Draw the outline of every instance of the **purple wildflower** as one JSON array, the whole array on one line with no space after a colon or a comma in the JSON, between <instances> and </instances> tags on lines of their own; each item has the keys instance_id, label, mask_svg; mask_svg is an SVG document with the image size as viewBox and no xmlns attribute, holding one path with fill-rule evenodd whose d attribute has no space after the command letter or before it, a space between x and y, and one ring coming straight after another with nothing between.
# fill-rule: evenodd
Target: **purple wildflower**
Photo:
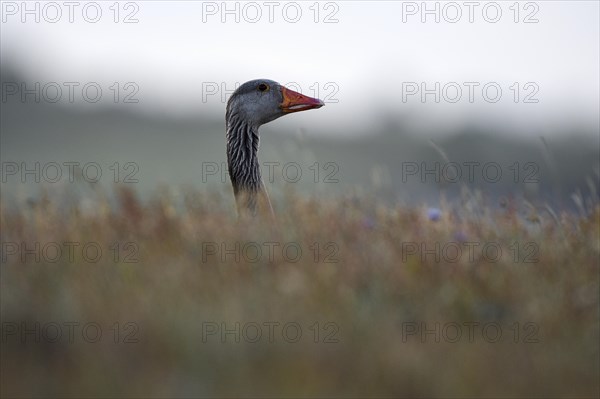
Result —
<instances>
[{"instance_id":1,"label":"purple wildflower","mask_svg":"<svg viewBox=\"0 0 600 399\"><path fill-rule=\"evenodd\" d=\"M428 208L427 213L429 220L434 221L438 221L441 217L441 210L438 208Z\"/></svg>"}]
</instances>

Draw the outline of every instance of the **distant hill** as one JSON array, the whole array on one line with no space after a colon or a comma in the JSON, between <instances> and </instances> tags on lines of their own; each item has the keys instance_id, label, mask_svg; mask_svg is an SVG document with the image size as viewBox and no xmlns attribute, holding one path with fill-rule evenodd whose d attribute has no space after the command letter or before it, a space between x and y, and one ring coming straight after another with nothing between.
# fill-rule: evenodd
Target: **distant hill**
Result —
<instances>
[{"instance_id":1,"label":"distant hill","mask_svg":"<svg viewBox=\"0 0 600 399\"><path fill-rule=\"evenodd\" d=\"M480 189L492 202L501 197L524 196L535 202L547 202L562 208L573 208L572 194L578 190L585 196L598 197L590 188L590 183L598 189L600 150L598 140L583 132L566 132L561 136L554 135L544 143L541 139L518 140L498 129L488 131L466 130L456 134L444 136L436 135L432 144L430 137L413 135L390 117L390 122L377 127L366 136L336 139L329 135L325 138L305 134L301 131L282 132L277 122L263 127L260 153L266 184L276 198L288 185L300 193L319 195L349 194L356 191L371 192L375 196L386 201L437 204L441 191L450 199L459 197L461 189ZM56 104L13 101L1 103L0 156L4 166L8 162L45 165L50 162L79 162L84 165L93 161L101 166L103 175L100 181L109 185L114 179L115 161L119 164L119 181L132 172L137 180L136 187L144 195L164 183L172 187L190 185L198 189L231 190L223 170L225 138L223 116L209 115L183 119L162 115L145 115L117 107L92 107L88 110ZM5 179L4 188L30 191L39 187L29 176L24 185L13 175ZM1 70L2 82L19 82L18 74L4 66ZM273 182L269 182L269 168L274 173ZM452 181L442 182L443 172ZM495 182L498 169L502 175ZM459 171L463 178L454 178Z\"/></svg>"}]
</instances>

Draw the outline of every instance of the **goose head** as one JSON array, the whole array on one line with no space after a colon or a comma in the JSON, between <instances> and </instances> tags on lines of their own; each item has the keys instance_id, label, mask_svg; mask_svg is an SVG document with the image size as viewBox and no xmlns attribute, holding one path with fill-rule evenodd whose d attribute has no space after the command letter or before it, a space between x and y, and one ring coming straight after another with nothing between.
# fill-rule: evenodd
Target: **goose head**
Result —
<instances>
[{"instance_id":1,"label":"goose head","mask_svg":"<svg viewBox=\"0 0 600 399\"><path fill-rule=\"evenodd\" d=\"M244 120L248 125L259 126L272 121L282 116L292 113L322 107L324 104L321 100L309 97L289 89L282 85L274 81L266 79L257 79L245 83L238 88L232 95L227 104L227 119L235 113L237 117Z\"/></svg>"}]
</instances>

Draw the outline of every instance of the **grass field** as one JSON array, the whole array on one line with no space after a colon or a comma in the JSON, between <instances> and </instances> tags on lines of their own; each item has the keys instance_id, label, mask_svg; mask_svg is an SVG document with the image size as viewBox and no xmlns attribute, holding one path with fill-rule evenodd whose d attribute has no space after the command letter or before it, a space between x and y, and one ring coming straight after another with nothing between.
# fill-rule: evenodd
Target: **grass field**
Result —
<instances>
[{"instance_id":1,"label":"grass field","mask_svg":"<svg viewBox=\"0 0 600 399\"><path fill-rule=\"evenodd\" d=\"M229 396L274 397L382 397L594 397L599 395L599 304L600 208L597 203L583 203L580 215L508 201L499 207L482 201L452 204L443 202L439 209L380 206L374 198L309 199L290 194L275 204L278 224L239 223L222 195L188 192L177 201L165 191L142 203L131 189L118 188L113 204L100 192L82 202L41 195L37 201L1 202L1 309L2 313L1 392L3 397L210 397Z\"/></svg>"}]
</instances>

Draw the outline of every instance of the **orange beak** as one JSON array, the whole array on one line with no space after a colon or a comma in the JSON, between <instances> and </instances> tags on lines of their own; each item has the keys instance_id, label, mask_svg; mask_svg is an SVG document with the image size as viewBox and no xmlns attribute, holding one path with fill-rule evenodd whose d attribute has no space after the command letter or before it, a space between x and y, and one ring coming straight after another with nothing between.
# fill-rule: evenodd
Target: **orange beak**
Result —
<instances>
[{"instance_id":1,"label":"orange beak","mask_svg":"<svg viewBox=\"0 0 600 399\"><path fill-rule=\"evenodd\" d=\"M283 97L283 101L280 105L280 107L284 113L290 113L313 109L322 107L324 104L321 100L314 98L309 97L302 94L289 89L281 85L281 90Z\"/></svg>"}]
</instances>

